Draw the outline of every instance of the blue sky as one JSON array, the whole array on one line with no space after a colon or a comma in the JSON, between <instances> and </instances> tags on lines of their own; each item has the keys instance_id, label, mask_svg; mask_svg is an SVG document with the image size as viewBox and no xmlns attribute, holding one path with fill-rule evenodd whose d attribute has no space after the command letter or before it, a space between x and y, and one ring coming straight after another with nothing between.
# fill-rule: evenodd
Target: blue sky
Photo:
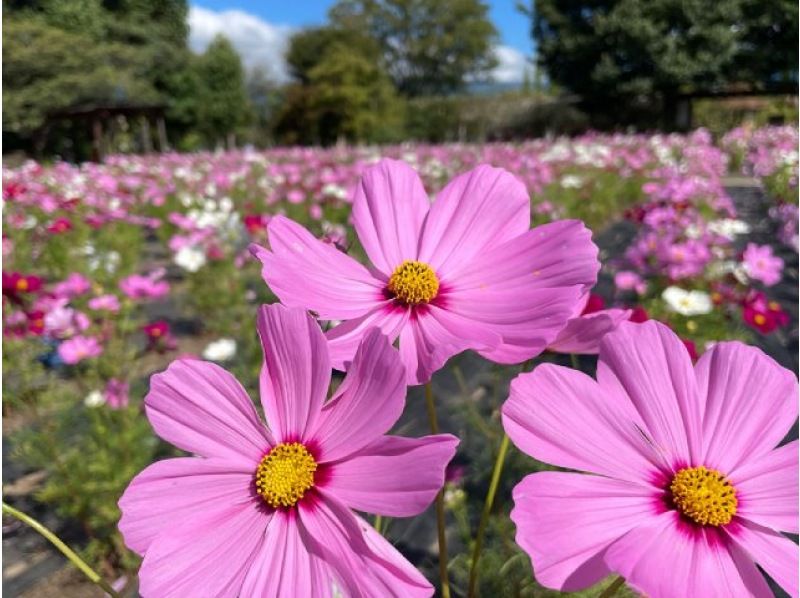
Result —
<instances>
[{"instance_id":1,"label":"blue sky","mask_svg":"<svg viewBox=\"0 0 800 598\"><path fill-rule=\"evenodd\" d=\"M190 18L190 44L195 51L202 52L216 33L224 33L229 37L249 67L259 66L265 68L278 80L285 79L286 74L282 59L282 54L289 36L295 29L325 23L327 10L335 0L297 0L288 2L280 0L201 0L191 3ZM532 55L532 42L530 36L530 20L516 11L515 0L495 0L490 2L490 16L499 32L499 44L496 52L500 65L494 74L496 80L503 82L521 82L527 58Z\"/></svg>"}]
</instances>

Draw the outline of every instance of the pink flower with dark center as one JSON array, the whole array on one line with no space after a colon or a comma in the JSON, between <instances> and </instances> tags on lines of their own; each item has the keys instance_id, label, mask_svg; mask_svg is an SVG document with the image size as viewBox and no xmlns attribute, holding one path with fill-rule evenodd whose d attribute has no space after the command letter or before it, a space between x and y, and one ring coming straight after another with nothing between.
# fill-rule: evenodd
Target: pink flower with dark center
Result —
<instances>
[{"instance_id":1,"label":"pink flower with dark center","mask_svg":"<svg viewBox=\"0 0 800 598\"><path fill-rule=\"evenodd\" d=\"M57 351L59 356L63 362L70 365L74 365L85 359L96 357L102 354L102 346L96 338L79 335L64 341L58 345Z\"/></svg>"},{"instance_id":2,"label":"pink flower with dark center","mask_svg":"<svg viewBox=\"0 0 800 598\"><path fill-rule=\"evenodd\" d=\"M754 243L748 243L747 247L743 254L743 262L746 273L750 278L761 281L766 286L771 286L780 282L784 266L784 262L781 258L774 256L772 248L768 245L759 246Z\"/></svg>"},{"instance_id":3,"label":"pink flower with dark center","mask_svg":"<svg viewBox=\"0 0 800 598\"><path fill-rule=\"evenodd\" d=\"M119 526L128 547L144 557L139 574L141 593L146 596L205 594L211 596L331 596L335 583L345 596L430 596L434 591L427 581L397 550L350 509L396 517L412 516L425 510L444 483L445 469L459 441L448 434L416 439L385 435L403 411L406 388L402 362L386 337L375 328L367 332L357 350L348 374L331 400L325 401L332 373L326 340L315 319L301 310L277 305L261 307L257 322L265 357L260 379L261 401L269 428L264 426L244 389L229 372L211 363L197 360L178 361L153 378L145 403L147 416L159 436L195 456L161 461L148 467L132 481L119 503L122 514Z\"/></svg>"},{"instance_id":4,"label":"pink flower with dark center","mask_svg":"<svg viewBox=\"0 0 800 598\"><path fill-rule=\"evenodd\" d=\"M798 547L780 532L798 533L798 441L775 448L798 418L797 379L758 349L738 342L718 342L693 365L685 344L665 325L652 321L641 324L624 323L601 341L596 381L573 369L546 364L515 378L503 410L503 425L510 438L523 452L550 464L587 473L545 472L529 475L515 487L512 518L517 527L516 541L531 557L537 581L548 587L570 592L589 587L615 571L640 593L655 598L679 596L772 596L756 564L791 595L798 596Z\"/></svg>"},{"instance_id":5,"label":"pink flower with dark center","mask_svg":"<svg viewBox=\"0 0 800 598\"><path fill-rule=\"evenodd\" d=\"M596 281L599 264L590 231L578 220L557 221L530 230L530 197L523 183L506 171L483 165L452 180L430 204L417 173L402 161L383 160L365 172L354 198L352 219L359 239L372 265L368 268L310 234L306 229L285 217L275 216L268 226L270 250L252 244L251 251L263 263L262 276L284 304L314 311L323 319L343 321L327 333L334 367L345 370L366 330L376 325L399 346L410 384L424 384L451 356L470 348L498 363L519 363L541 353L574 314L575 307Z\"/></svg>"}]
</instances>

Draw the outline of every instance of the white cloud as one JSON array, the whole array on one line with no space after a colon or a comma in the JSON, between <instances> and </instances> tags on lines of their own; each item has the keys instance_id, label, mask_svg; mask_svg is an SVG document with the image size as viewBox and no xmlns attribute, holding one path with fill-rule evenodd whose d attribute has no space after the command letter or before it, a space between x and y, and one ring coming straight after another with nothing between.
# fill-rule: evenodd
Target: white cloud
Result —
<instances>
[{"instance_id":1,"label":"white cloud","mask_svg":"<svg viewBox=\"0 0 800 598\"><path fill-rule=\"evenodd\" d=\"M189 12L189 22L190 28L189 45L194 52L200 53L204 51L215 36L221 33L229 39L242 58L243 63L248 70L258 66L262 67L275 79L281 83L289 79L284 54L290 37L294 30L289 26L269 23L254 15L238 10L215 11L192 5Z\"/></svg>"},{"instance_id":2,"label":"white cloud","mask_svg":"<svg viewBox=\"0 0 800 598\"><path fill-rule=\"evenodd\" d=\"M495 82L502 83L519 83L523 81L525 72L529 67L528 59L523 53L516 49L509 46L500 45L495 48L495 55L498 61L498 66L491 73Z\"/></svg>"}]
</instances>

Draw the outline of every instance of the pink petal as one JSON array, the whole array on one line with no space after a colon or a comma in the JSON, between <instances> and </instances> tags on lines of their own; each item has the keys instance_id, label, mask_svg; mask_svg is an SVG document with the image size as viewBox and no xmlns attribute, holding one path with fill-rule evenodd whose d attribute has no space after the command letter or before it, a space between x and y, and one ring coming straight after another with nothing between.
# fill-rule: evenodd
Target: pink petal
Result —
<instances>
[{"instance_id":1,"label":"pink petal","mask_svg":"<svg viewBox=\"0 0 800 598\"><path fill-rule=\"evenodd\" d=\"M576 591L593 585L611 573L603 560L603 553L607 547L634 527L646 522L655 514L657 506L653 490L631 483L590 475L554 472L544 472L526 476L513 490L514 507L510 515L517 528L516 541L530 556L537 581L547 587L564 591Z\"/></svg>"},{"instance_id":2,"label":"pink petal","mask_svg":"<svg viewBox=\"0 0 800 598\"><path fill-rule=\"evenodd\" d=\"M497 347L480 353L485 357L499 363L516 363L536 356L551 343L573 315L588 286L594 286L599 268L597 248L591 241L591 232L578 221L559 221L533 229L521 236L463 263L461 268L446 280L446 292L443 298L447 309L486 327L502 336L504 342Z\"/></svg>"},{"instance_id":3,"label":"pink petal","mask_svg":"<svg viewBox=\"0 0 800 598\"><path fill-rule=\"evenodd\" d=\"M157 434L166 441L186 451L207 457L218 457L240 462L257 464L265 452L274 442L257 415L253 403L237 380L228 372L215 364L198 360L176 360L165 371L152 376L150 390L144 400L147 416Z\"/></svg>"},{"instance_id":4,"label":"pink petal","mask_svg":"<svg viewBox=\"0 0 800 598\"><path fill-rule=\"evenodd\" d=\"M760 350L737 342L726 342L717 344L703 355L696 365L696 374L701 395L706 400L703 427L705 442L705 464L725 472L731 472L742 463L765 454L777 445L798 417L798 386L794 374L780 366Z\"/></svg>"},{"instance_id":5,"label":"pink petal","mask_svg":"<svg viewBox=\"0 0 800 598\"><path fill-rule=\"evenodd\" d=\"M410 309L393 304L389 299L385 304L381 305L365 316L343 322L326 333L327 340L333 367L339 370L347 370L366 332L373 327L379 327L392 343L397 339L403 326L409 317Z\"/></svg>"},{"instance_id":6,"label":"pink petal","mask_svg":"<svg viewBox=\"0 0 800 598\"><path fill-rule=\"evenodd\" d=\"M725 528L735 544L739 546L753 560L779 585L793 598L798 597L800 583L798 579L799 572L798 545L788 538L774 531L749 522L741 522L741 525L732 525Z\"/></svg>"},{"instance_id":7,"label":"pink petal","mask_svg":"<svg viewBox=\"0 0 800 598\"><path fill-rule=\"evenodd\" d=\"M419 236L424 221L429 209L429 200L417 173L403 161L383 159L375 165L365 170L353 200L352 220L359 239L372 264L388 278L403 261L417 259Z\"/></svg>"},{"instance_id":8,"label":"pink petal","mask_svg":"<svg viewBox=\"0 0 800 598\"><path fill-rule=\"evenodd\" d=\"M420 244L419 259L433 266L439 275L447 277L451 272L490 249L522 234L530 228L530 197L523 183L507 171L486 165L482 165L453 179L437 196L426 221Z\"/></svg>"},{"instance_id":9,"label":"pink petal","mask_svg":"<svg viewBox=\"0 0 800 598\"><path fill-rule=\"evenodd\" d=\"M274 514L266 530L264 539L244 580L240 595L264 598L293 598L301 596L316 597L331 596L332 580L326 564L319 558L309 553L301 538L296 519L297 513L293 510L278 510Z\"/></svg>"},{"instance_id":10,"label":"pink petal","mask_svg":"<svg viewBox=\"0 0 800 598\"><path fill-rule=\"evenodd\" d=\"M319 460L323 462L335 461L358 451L387 432L400 416L404 408L406 391L405 374L398 352L393 348L385 335L378 328L371 328L362 341L345 378L335 395L323 408L316 427L309 437L319 448Z\"/></svg>"},{"instance_id":11,"label":"pink petal","mask_svg":"<svg viewBox=\"0 0 800 598\"><path fill-rule=\"evenodd\" d=\"M262 276L272 290L286 306L312 310L324 319L347 319L362 316L384 299L383 294L384 282L372 276L365 267L352 258L332 246L317 239L304 228L290 219L276 215L270 222L268 229L271 251L257 245L251 245L250 250L262 263Z\"/></svg>"},{"instance_id":12,"label":"pink petal","mask_svg":"<svg viewBox=\"0 0 800 598\"><path fill-rule=\"evenodd\" d=\"M550 343L548 349L561 353L584 354L598 354L601 338L606 334L616 329L620 322L628 320L630 316L631 310L615 309L608 309L570 319L554 341Z\"/></svg>"},{"instance_id":13,"label":"pink petal","mask_svg":"<svg viewBox=\"0 0 800 598\"><path fill-rule=\"evenodd\" d=\"M290 309L278 304L261 306L258 313L257 326L264 354L264 362L260 377L260 391L262 404L267 420L279 442L288 442L306 439L308 431L312 430L326 396L331 375L327 344L318 323L305 311L298 309Z\"/></svg>"},{"instance_id":14,"label":"pink petal","mask_svg":"<svg viewBox=\"0 0 800 598\"><path fill-rule=\"evenodd\" d=\"M418 385L428 382L434 373L442 367L449 358L467 349L488 350L501 342L500 336L479 323L472 322L459 315L432 305L412 311L409 319L400 333L400 353L406 368L408 385Z\"/></svg>"},{"instance_id":15,"label":"pink petal","mask_svg":"<svg viewBox=\"0 0 800 598\"><path fill-rule=\"evenodd\" d=\"M134 478L118 502L122 515L118 525L127 546L140 555L145 553L153 541L162 531L168 534L176 527L194 519L216 515L220 517L253 501L252 485L256 464L251 466L217 459L207 459L191 457L162 460L152 464Z\"/></svg>"},{"instance_id":16,"label":"pink petal","mask_svg":"<svg viewBox=\"0 0 800 598\"><path fill-rule=\"evenodd\" d=\"M798 534L798 488L800 481L798 474L798 441L796 440L761 456L747 461L731 473L729 477L736 491L739 502L737 510L737 516L774 529Z\"/></svg>"},{"instance_id":17,"label":"pink petal","mask_svg":"<svg viewBox=\"0 0 800 598\"><path fill-rule=\"evenodd\" d=\"M653 482L661 464L660 457L643 433L641 419L622 396L609 392L584 373L568 368L544 363L530 373L521 374L512 381L509 398L502 407L503 427L516 446L525 453L539 460L562 467L591 472L644 485Z\"/></svg>"},{"instance_id":18,"label":"pink petal","mask_svg":"<svg viewBox=\"0 0 800 598\"><path fill-rule=\"evenodd\" d=\"M331 465L329 477L324 488L350 507L359 511L397 517L406 517L419 514L429 506L444 483L445 468L454 455L459 441L452 435L435 435L417 439L393 436L384 436L340 462Z\"/></svg>"},{"instance_id":19,"label":"pink petal","mask_svg":"<svg viewBox=\"0 0 800 598\"><path fill-rule=\"evenodd\" d=\"M253 502L248 506L231 511L225 516L189 521L180 528L158 536L148 549L139 572L140 592L143 596L176 597L197 595L199 591L205 596L239 597L243 582L250 568L264 565L254 561L270 518L257 502Z\"/></svg>"},{"instance_id":20,"label":"pink petal","mask_svg":"<svg viewBox=\"0 0 800 598\"><path fill-rule=\"evenodd\" d=\"M397 596L408 596L412 598L426 598L433 595L433 589L428 581L395 547L358 515L354 515L364 535L365 542L375 557L383 564L382 568L377 568L375 572L387 587L398 588Z\"/></svg>"},{"instance_id":21,"label":"pink petal","mask_svg":"<svg viewBox=\"0 0 800 598\"><path fill-rule=\"evenodd\" d=\"M701 413L700 396L690 356L682 342L669 328L659 322L651 320L643 323L622 322L615 331L602 337L596 378L600 385L629 398L645 423L645 431L655 444L672 462L673 466L698 463L701 456Z\"/></svg>"},{"instance_id":22,"label":"pink petal","mask_svg":"<svg viewBox=\"0 0 800 598\"><path fill-rule=\"evenodd\" d=\"M609 568L623 576L627 583L650 598L692 597L697 596L720 598L747 596L768 597L772 595L763 577L752 563L724 537L724 533L713 527L703 528L683 523L676 511L665 511L646 525L638 526L612 545L606 552L605 560Z\"/></svg>"},{"instance_id":23,"label":"pink petal","mask_svg":"<svg viewBox=\"0 0 800 598\"><path fill-rule=\"evenodd\" d=\"M392 550L372 535L367 543L367 524L359 520L343 505L331 496L318 492L314 502L304 501L299 507L301 537L312 553L325 561L333 572L345 595L392 597L402 598L406 597L429 596L433 593L429 583L398 553Z\"/></svg>"}]
</instances>

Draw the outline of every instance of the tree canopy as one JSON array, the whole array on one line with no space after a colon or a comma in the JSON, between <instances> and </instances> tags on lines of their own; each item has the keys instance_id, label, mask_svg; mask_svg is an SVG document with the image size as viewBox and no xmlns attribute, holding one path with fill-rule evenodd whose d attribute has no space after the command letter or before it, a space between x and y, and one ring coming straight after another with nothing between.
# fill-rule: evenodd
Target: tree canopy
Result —
<instances>
[{"instance_id":1,"label":"tree canopy","mask_svg":"<svg viewBox=\"0 0 800 598\"><path fill-rule=\"evenodd\" d=\"M714 2L702 0L537 0L531 11L533 15L532 33L537 46L538 58L552 82L584 97L587 102L609 106L608 99L621 100L653 96L668 97L677 93L716 90L743 83L759 88L766 88L778 81L797 81L797 3L793 0L721 0Z\"/></svg>"},{"instance_id":2,"label":"tree canopy","mask_svg":"<svg viewBox=\"0 0 800 598\"><path fill-rule=\"evenodd\" d=\"M448 93L462 89L469 80L484 77L497 63L492 49L497 37L497 31L488 16L488 6L479 0L340 0L330 10L330 18L333 25L341 29L364 32L379 44L382 63L398 90L404 95L413 96Z\"/></svg>"}]
</instances>

